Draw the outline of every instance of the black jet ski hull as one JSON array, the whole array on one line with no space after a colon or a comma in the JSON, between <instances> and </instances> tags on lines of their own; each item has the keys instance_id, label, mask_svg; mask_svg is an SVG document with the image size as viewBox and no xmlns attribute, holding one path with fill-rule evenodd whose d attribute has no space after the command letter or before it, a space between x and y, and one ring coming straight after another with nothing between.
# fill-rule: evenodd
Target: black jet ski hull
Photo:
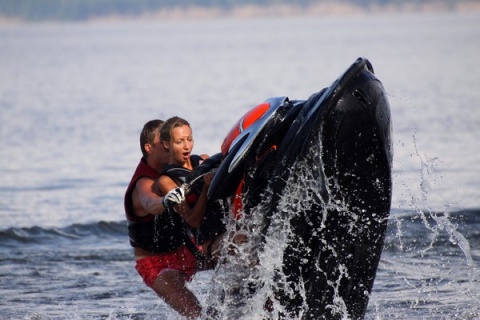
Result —
<instances>
[{"instance_id":1,"label":"black jet ski hull","mask_svg":"<svg viewBox=\"0 0 480 320\"><path fill-rule=\"evenodd\" d=\"M304 202L291 220L291 231L288 246L285 251L281 273L285 275L286 286L277 288L276 297L296 317L302 308L303 319L340 319L347 315L350 319L363 319L383 246L391 200L391 172L392 160L390 108L382 85L374 75L369 62L361 58L337 81L326 91L307 100L297 123L286 136L284 143L278 151L282 156L277 158L275 179L270 181L273 198L270 208L279 211L278 203L287 182L302 185L305 179L316 178L316 184L305 184L305 192L315 195ZM299 173L298 162L308 164L312 169L305 175ZM305 298L292 293L298 292L300 278Z\"/></svg>"},{"instance_id":2,"label":"black jet ski hull","mask_svg":"<svg viewBox=\"0 0 480 320\"><path fill-rule=\"evenodd\" d=\"M284 97L269 100L270 108L259 116L251 127L238 130L234 139L229 140L228 150L223 150L223 159L208 193L212 200L241 197L243 222L249 230L256 229L261 237L251 237L261 242L255 246L258 250L268 250L261 246L276 230L279 220L288 225L288 234L283 245L281 262L273 276L276 280L267 304L282 307L278 317L310 319L360 319L364 317L383 246L391 200L391 179L392 157L390 107L382 84L374 75L372 66L367 59L360 58L330 86L313 95L307 100L290 100ZM249 294L235 299L250 299L255 289L264 285L261 279L256 283L248 283ZM256 221L255 228L248 228L249 221Z\"/></svg>"}]
</instances>

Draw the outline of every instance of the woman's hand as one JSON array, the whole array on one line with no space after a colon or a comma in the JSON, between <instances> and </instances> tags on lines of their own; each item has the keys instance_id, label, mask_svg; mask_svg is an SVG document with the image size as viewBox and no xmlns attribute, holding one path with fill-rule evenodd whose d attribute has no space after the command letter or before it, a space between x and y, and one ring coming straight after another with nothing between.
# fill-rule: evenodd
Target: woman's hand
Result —
<instances>
[{"instance_id":1,"label":"woman's hand","mask_svg":"<svg viewBox=\"0 0 480 320\"><path fill-rule=\"evenodd\" d=\"M204 184L203 188L207 190L211 183L214 177L214 173L213 172L209 172L203 176Z\"/></svg>"}]
</instances>

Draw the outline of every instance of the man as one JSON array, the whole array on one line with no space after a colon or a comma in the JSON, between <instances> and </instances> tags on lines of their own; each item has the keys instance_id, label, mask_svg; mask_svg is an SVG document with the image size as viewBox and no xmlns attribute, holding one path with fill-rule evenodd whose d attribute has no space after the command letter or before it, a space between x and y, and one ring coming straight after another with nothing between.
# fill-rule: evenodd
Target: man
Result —
<instances>
[{"instance_id":1,"label":"man","mask_svg":"<svg viewBox=\"0 0 480 320\"><path fill-rule=\"evenodd\" d=\"M140 145L143 156L139 163L126 192L124 202L129 231L130 243L134 248L134 254L136 262L136 268L146 284L151 288L180 314L192 319L198 315L201 308L193 294L185 287L185 283L195 271L195 258L183 243L175 238L176 234L170 234L171 240L162 234L162 228L172 219L177 219L178 217L169 216L170 208L184 201L185 197L183 188L175 188L161 198L156 181L169 161L169 154L160 141L160 131L163 121L159 120L151 120L145 124L140 136ZM172 252L171 248L179 245L179 249Z\"/></svg>"}]
</instances>

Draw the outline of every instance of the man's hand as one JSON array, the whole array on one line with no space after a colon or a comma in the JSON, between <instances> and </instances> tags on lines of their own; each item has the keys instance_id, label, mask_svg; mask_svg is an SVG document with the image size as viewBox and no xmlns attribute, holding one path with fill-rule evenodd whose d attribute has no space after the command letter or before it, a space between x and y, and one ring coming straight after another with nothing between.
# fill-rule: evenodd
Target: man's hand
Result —
<instances>
[{"instance_id":1,"label":"man's hand","mask_svg":"<svg viewBox=\"0 0 480 320\"><path fill-rule=\"evenodd\" d=\"M177 188L170 190L164 197L162 201L163 205L166 209L168 209L180 203L185 200L185 192L183 188L181 187L177 187Z\"/></svg>"}]
</instances>

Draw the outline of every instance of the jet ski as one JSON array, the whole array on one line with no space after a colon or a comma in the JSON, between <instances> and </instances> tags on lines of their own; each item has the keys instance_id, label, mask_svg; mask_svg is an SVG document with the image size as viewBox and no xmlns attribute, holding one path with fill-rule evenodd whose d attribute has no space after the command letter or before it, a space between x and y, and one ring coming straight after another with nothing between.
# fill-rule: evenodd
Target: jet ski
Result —
<instances>
[{"instance_id":1,"label":"jet ski","mask_svg":"<svg viewBox=\"0 0 480 320\"><path fill-rule=\"evenodd\" d=\"M364 319L384 243L391 203L393 150L391 139L392 128L389 102L382 83L376 78L372 65L366 58L359 58L329 86L315 93L305 100L290 100L287 96L268 99L245 114L233 127L226 137L219 153L198 170L215 170L215 175L208 192L210 202L223 204L206 213L206 225L215 226L200 234L219 234L224 231L245 233L247 240L244 244L232 243L238 249L243 246L250 248L236 255L227 254L215 270L215 284L209 304L216 312L218 318L228 318L236 308L235 318L240 318L261 301L266 317L292 319Z\"/></svg>"}]
</instances>

